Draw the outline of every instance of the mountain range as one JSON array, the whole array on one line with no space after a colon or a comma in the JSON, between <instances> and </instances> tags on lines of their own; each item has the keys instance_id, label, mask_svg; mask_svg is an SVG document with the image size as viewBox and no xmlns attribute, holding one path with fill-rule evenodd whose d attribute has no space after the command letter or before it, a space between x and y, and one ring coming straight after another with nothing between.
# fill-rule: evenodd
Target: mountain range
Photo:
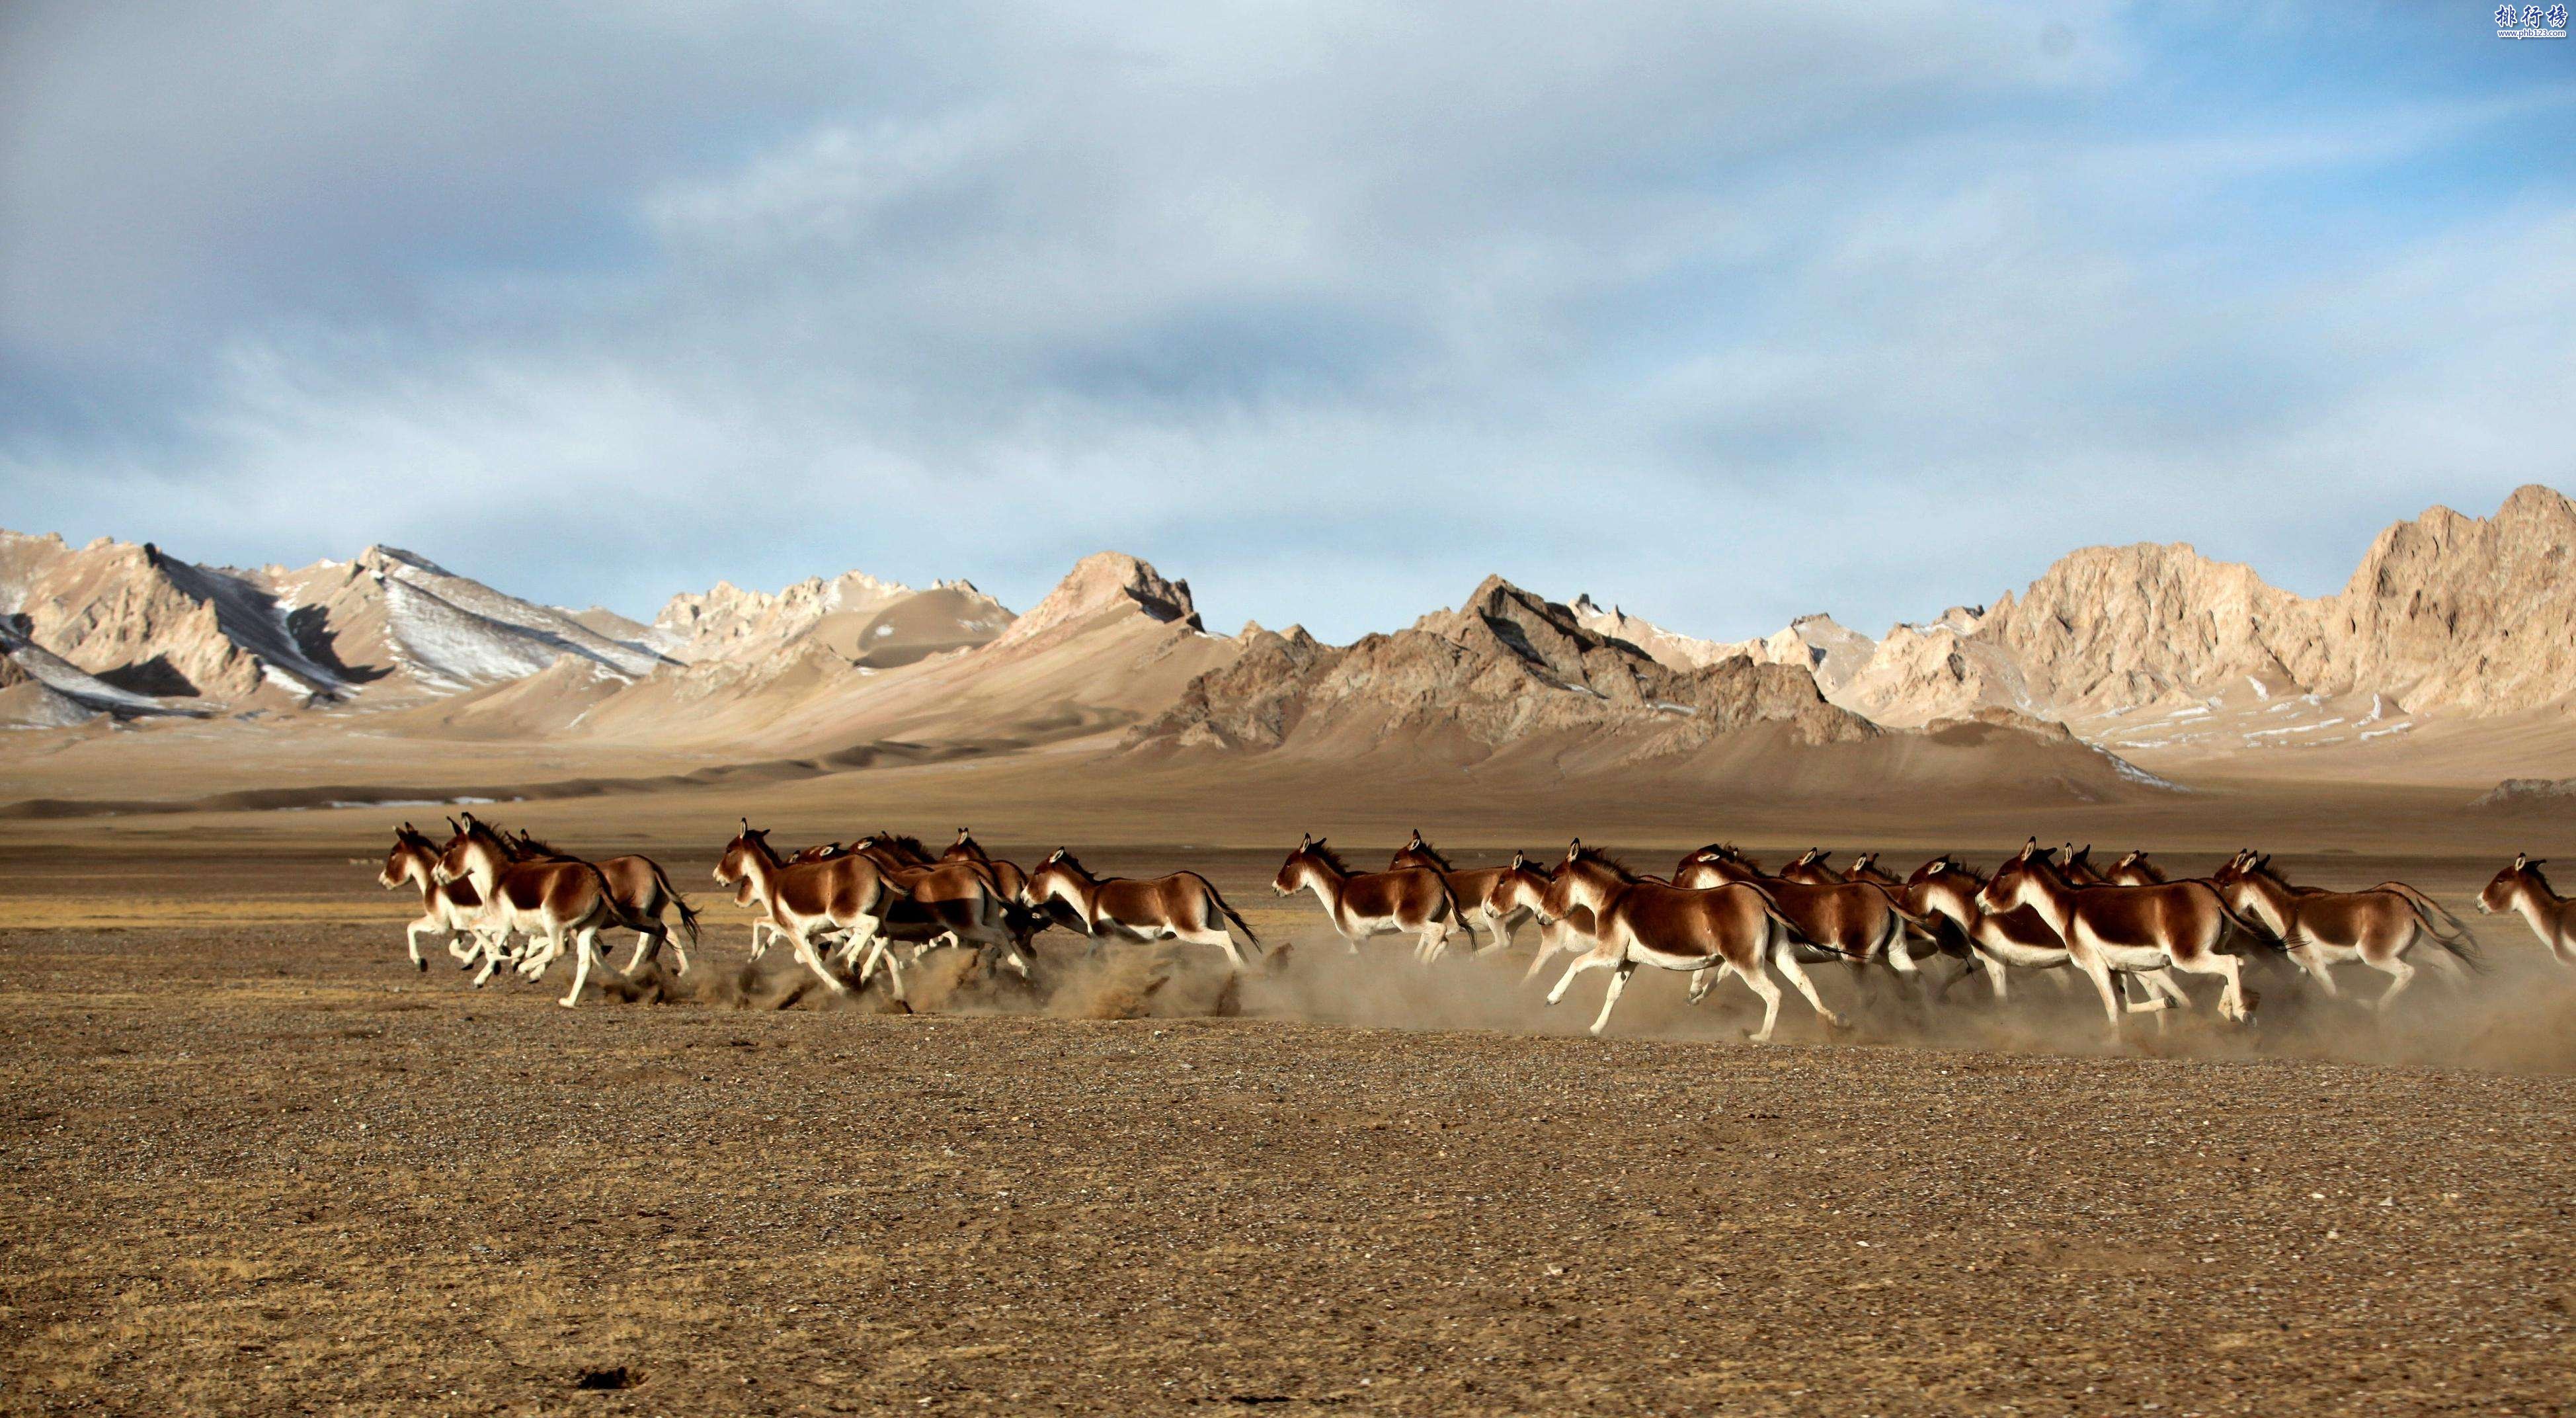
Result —
<instances>
[{"instance_id":1,"label":"mountain range","mask_svg":"<svg viewBox=\"0 0 2576 1418\"><path fill-rule=\"evenodd\" d=\"M1737 783L1829 763L1918 782L1994 774L2085 797L2158 788L2158 769L2204 751L2384 744L2434 724L2567 717L2576 681L2576 503L2531 485L2483 519L2438 508L2381 532L2340 594L2304 599L2181 544L2089 547L2065 555L2027 587L1871 638L1820 614L1744 643L1697 640L1581 596L1561 603L1497 578L1404 629L1335 647L1298 629L1209 633L1185 583L1117 552L1089 556L1038 604L1017 615L963 580L918 590L855 571L763 593L726 584L673 598L650 622L526 601L390 546L298 569L200 566L153 546L0 532L0 723L39 735L140 730L179 720L363 726L382 735L681 747L743 755L837 753L868 744L993 755L1063 744L1161 760L1445 764L1480 772L1617 773Z\"/></svg>"}]
</instances>

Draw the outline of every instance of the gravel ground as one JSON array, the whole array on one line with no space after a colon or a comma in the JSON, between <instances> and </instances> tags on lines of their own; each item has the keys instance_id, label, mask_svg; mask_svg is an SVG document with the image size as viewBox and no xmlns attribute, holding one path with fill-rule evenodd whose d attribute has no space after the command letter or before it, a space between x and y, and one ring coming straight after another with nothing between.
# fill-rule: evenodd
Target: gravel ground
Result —
<instances>
[{"instance_id":1,"label":"gravel ground","mask_svg":"<svg viewBox=\"0 0 2576 1418\"><path fill-rule=\"evenodd\" d=\"M1792 1006L1781 1046L1475 1031L1412 1032L1266 1017L1290 992L1086 988L1079 1013L1239 1007L1247 1017L1103 1019L772 1008L789 977L740 979L738 939L711 945L685 1001L558 1009L533 986L471 993L446 971L414 976L382 927L303 923L222 929L0 930L0 1405L9 1411L1108 1412L2553 1413L2576 1406L2566 1142L2576 1096L2569 1077L2251 1057L2078 1056L1825 1042ZM1340 974L1349 1021L1414 992L1395 945ZM1641 981L1639 1029L1675 1012Z\"/></svg>"}]
</instances>

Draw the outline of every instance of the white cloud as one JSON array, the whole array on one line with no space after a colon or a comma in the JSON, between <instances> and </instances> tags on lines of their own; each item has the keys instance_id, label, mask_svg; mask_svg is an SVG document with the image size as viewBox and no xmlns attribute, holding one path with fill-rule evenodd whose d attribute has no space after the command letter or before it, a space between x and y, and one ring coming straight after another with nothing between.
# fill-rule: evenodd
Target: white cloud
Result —
<instances>
[{"instance_id":1,"label":"white cloud","mask_svg":"<svg viewBox=\"0 0 2576 1418\"><path fill-rule=\"evenodd\" d=\"M2566 446L2563 405L2497 405L2493 370L2564 357L2576 292L2481 252L2565 248L2569 208L2543 191L2466 224L2358 203L2319 254L2261 244L2310 214L2269 189L2365 177L2567 99L2551 88L2289 119L2098 122L2174 62L2120 6L1888 2L1843 6L980 6L882 12L496 8L35 13L1 61L0 373L42 399L0 434L9 519L160 540L207 557L311 557L393 539L532 595L645 609L676 588L860 567L909 580L964 573L1024 604L1079 553L1115 544L1192 578L1214 621L1302 619L1335 636L1400 623L1498 568L1563 596L1584 588L1691 631L1741 636L1823 607L1866 625L1990 595L2085 540L2188 536L2307 581L2358 551L2355 531L2439 497L2486 502ZM2248 476L2289 477L2308 496L2229 500Z\"/></svg>"}]
</instances>

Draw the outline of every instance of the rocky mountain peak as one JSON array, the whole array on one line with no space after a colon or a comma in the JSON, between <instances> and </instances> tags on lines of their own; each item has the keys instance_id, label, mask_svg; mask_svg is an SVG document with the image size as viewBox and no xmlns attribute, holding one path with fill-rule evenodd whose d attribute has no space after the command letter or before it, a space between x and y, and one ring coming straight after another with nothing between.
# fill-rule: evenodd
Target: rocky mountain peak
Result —
<instances>
[{"instance_id":1,"label":"rocky mountain peak","mask_svg":"<svg viewBox=\"0 0 2576 1418\"><path fill-rule=\"evenodd\" d=\"M1125 553L1103 551L1083 558L1043 599L1012 623L997 641L999 645L1021 644L1111 608L1130 608L1152 620L1182 624L1193 630L1203 629L1186 580L1167 580L1152 565Z\"/></svg>"}]
</instances>

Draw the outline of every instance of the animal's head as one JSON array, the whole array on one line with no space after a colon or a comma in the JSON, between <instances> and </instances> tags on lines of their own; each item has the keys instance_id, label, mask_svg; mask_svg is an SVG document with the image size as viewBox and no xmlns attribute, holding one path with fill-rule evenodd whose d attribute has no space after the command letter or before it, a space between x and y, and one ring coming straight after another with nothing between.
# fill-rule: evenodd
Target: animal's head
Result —
<instances>
[{"instance_id":1,"label":"animal's head","mask_svg":"<svg viewBox=\"0 0 2576 1418\"><path fill-rule=\"evenodd\" d=\"M425 879L433 870L438 856L437 848L406 821L395 829L393 842L380 873L380 883L387 889L396 888L414 879L415 874Z\"/></svg>"},{"instance_id":2,"label":"animal's head","mask_svg":"<svg viewBox=\"0 0 2576 1418\"><path fill-rule=\"evenodd\" d=\"M1528 905L1535 909L1534 903L1543 896L1547 877L1529 864L1526 854L1516 849L1509 865L1496 876L1484 903L1489 912L1501 915Z\"/></svg>"},{"instance_id":3,"label":"animal's head","mask_svg":"<svg viewBox=\"0 0 2576 1418\"><path fill-rule=\"evenodd\" d=\"M2539 869L2543 861L2518 853L2511 863L2498 872L2481 893L2478 902L2481 913L2495 913L2515 909L2526 891L2548 892L2549 888Z\"/></svg>"},{"instance_id":4,"label":"animal's head","mask_svg":"<svg viewBox=\"0 0 2576 1418\"><path fill-rule=\"evenodd\" d=\"M1999 913L2013 909L2048 884L2064 884L2034 838L2027 841L2023 849L2003 865L1978 893L1977 903L1981 911Z\"/></svg>"},{"instance_id":5,"label":"animal's head","mask_svg":"<svg viewBox=\"0 0 2576 1418\"><path fill-rule=\"evenodd\" d=\"M1278 894L1287 895L1304 888L1309 879L1319 874L1328 874L1327 863L1334 860L1330 855L1324 839L1317 839L1302 833L1300 846L1287 855L1273 883L1274 889Z\"/></svg>"},{"instance_id":6,"label":"animal's head","mask_svg":"<svg viewBox=\"0 0 2576 1418\"><path fill-rule=\"evenodd\" d=\"M1419 868L1447 871L1454 869L1448 859L1425 840L1419 830L1415 828L1406 844L1395 852L1390 861L1390 869Z\"/></svg>"},{"instance_id":7,"label":"animal's head","mask_svg":"<svg viewBox=\"0 0 2576 1418\"><path fill-rule=\"evenodd\" d=\"M1825 863L1830 854L1830 849L1811 848L1785 867L1780 874L1782 879L1807 884L1827 884L1837 880Z\"/></svg>"},{"instance_id":8,"label":"animal's head","mask_svg":"<svg viewBox=\"0 0 2576 1418\"><path fill-rule=\"evenodd\" d=\"M768 842L768 829L753 829L745 818L740 820L740 831L727 845L714 870L714 878L719 885L738 885L737 902L746 904L754 862L773 865L777 859Z\"/></svg>"},{"instance_id":9,"label":"animal's head","mask_svg":"<svg viewBox=\"0 0 2576 1418\"><path fill-rule=\"evenodd\" d=\"M940 854L943 861L988 861L989 857L973 837L970 828L962 826L957 829L956 840Z\"/></svg>"},{"instance_id":10,"label":"animal's head","mask_svg":"<svg viewBox=\"0 0 2576 1418\"><path fill-rule=\"evenodd\" d=\"M442 851L434 871L435 879L442 884L466 877L479 868L496 871L509 860L509 854L503 841L493 829L467 812L459 830Z\"/></svg>"},{"instance_id":11,"label":"animal's head","mask_svg":"<svg viewBox=\"0 0 2576 1418\"><path fill-rule=\"evenodd\" d=\"M1045 899L1056 884L1086 877L1088 873L1066 848L1060 846L1047 856L1027 877L1022 893L1025 900L1031 902Z\"/></svg>"}]
</instances>

